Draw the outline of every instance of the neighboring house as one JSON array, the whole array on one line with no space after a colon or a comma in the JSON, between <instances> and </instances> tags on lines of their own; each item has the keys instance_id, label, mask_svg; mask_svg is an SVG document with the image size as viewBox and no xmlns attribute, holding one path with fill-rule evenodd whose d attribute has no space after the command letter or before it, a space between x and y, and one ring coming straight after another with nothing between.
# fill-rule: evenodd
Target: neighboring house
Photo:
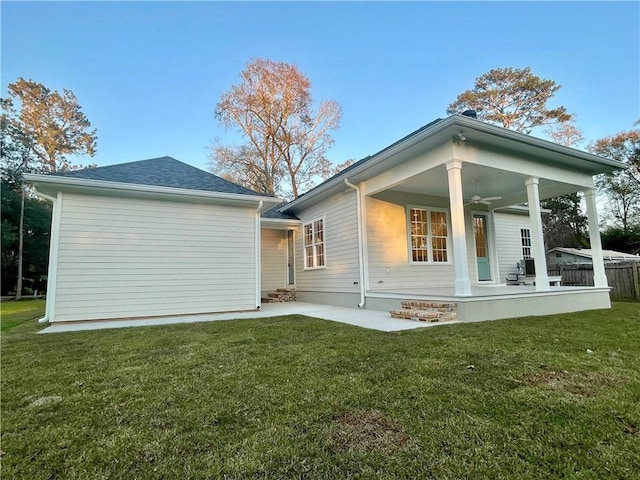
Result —
<instances>
[{"instance_id":1,"label":"neighboring house","mask_svg":"<svg viewBox=\"0 0 640 480\"><path fill-rule=\"evenodd\" d=\"M620 163L455 114L425 126L379 152L356 163L295 200L285 205L166 157L158 159L54 175L27 175L39 192L54 200L54 206L47 314L49 322L202 313L260 308L260 294L273 289L293 287L300 301L383 310L398 308L402 300L436 301L457 304L459 319L470 321L610 307L598 228L593 176L622 167ZM548 280L539 200L578 191L585 193L594 263L594 287L551 287ZM505 286L505 279L522 259L535 259L535 286ZM172 166L162 175L164 162Z\"/></svg>"},{"instance_id":2,"label":"neighboring house","mask_svg":"<svg viewBox=\"0 0 640 480\"><path fill-rule=\"evenodd\" d=\"M547 252L547 262L550 264L560 265L573 264L593 264L593 254L591 249L582 249L572 248L556 247ZM635 261L640 263L640 256L611 250L602 250L602 255L604 263L611 263Z\"/></svg>"}]
</instances>

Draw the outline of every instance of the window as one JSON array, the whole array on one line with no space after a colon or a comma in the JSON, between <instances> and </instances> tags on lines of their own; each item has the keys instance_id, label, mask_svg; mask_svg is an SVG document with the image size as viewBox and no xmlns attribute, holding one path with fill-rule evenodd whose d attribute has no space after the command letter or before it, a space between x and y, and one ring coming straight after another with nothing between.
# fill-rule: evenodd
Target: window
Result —
<instances>
[{"instance_id":1,"label":"window","mask_svg":"<svg viewBox=\"0 0 640 480\"><path fill-rule=\"evenodd\" d=\"M448 232L447 215L445 211L427 209L413 207L408 210L410 229L410 237L411 261L415 263L448 263Z\"/></svg>"},{"instance_id":2,"label":"window","mask_svg":"<svg viewBox=\"0 0 640 480\"><path fill-rule=\"evenodd\" d=\"M523 259L532 259L531 250L531 234L530 229L526 228L520 228L521 238L521 242Z\"/></svg>"},{"instance_id":3,"label":"window","mask_svg":"<svg viewBox=\"0 0 640 480\"><path fill-rule=\"evenodd\" d=\"M318 219L308 223L305 223L303 227L304 233L304 249L305 269L320 268L325 266L324 233L324 219Z\"/></svg>"}]
</instances>

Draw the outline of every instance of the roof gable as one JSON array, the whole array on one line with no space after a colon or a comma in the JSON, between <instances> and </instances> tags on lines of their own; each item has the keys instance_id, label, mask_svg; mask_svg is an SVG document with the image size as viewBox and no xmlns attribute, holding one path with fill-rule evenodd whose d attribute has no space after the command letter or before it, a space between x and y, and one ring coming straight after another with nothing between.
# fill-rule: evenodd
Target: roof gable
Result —
<instances>
[{"instance_id":1,"label":"roof gable","mask_svg":"<svg viewBox=\"0 0 640 480\"><path fill-rule=\"evenodd\" d=\"M265 196L265 195L246 188L182 162L168 156L107 166L50 174L50 176L140 185L175 188L204 191L248 195Z\"/></svg>"}]
</instances>

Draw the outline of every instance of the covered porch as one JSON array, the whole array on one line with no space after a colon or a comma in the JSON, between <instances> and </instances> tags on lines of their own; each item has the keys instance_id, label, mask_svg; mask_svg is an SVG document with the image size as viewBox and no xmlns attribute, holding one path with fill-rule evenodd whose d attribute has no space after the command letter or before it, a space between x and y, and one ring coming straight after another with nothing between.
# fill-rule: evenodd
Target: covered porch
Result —
<instances>
[{"instance_id":1,"label":"covered porch","mask_svg":"<svg viewBox=\"0 0 640 480\"><path fill-rule=\"evenodd\" d=\"M402 300L456 302L460 319L470 321L533 315L539 315L610 307L607 280L604 269L594 188L593 175L607 170L598 157L527 136L514 138L498 127L463 120L456 128L447 128L393 154L386 162L386 169L358 184L360 196L360 227L363 233L362 251L366 308L384 310L396 309ZM594 287L571 287L558 285L557 279L548 276L543 234L541 200L580 191L585 201L591 246L594 253ZM516 272L516 262L533 261L535 273L529 276L527 285L506 285L507 275Z\"/></svg>"}]
</instances>

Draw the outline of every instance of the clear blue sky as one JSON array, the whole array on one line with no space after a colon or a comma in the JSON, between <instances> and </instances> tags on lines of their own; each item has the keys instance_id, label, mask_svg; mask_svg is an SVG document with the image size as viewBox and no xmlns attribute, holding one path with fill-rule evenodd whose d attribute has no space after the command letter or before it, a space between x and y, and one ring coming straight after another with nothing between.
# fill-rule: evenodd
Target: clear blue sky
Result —
<instances>
[{"instance_id":1,"label":"clear blue sky","mask_svg":"<svg viewBox=\"0 0 640 480\"><path fill-rule=\"evenodd\" d=\"M237 135L220 127L212 115L219 96L239 80L239 74L249 60L258 57L293 63L311 79L314 100L334 99L343 106L343 117L329 158L336 164L350 158L358 159L375 152L437 117L446 117L446 107L460 92L472 88L475 78L495 67L531 67L533 73L563 85L551 105L563 105L577 115L577 124L588 142L630 128L640 117L640 4L636 2L422 2L295 3L153 2L2 2L2 97L8 84L20 76L43 83L51 89L72 89L98 134L98 155L91 161L103 165L169 155L206 170L209 147L217 137L222 143L234 143Z\"/></svg>"}]
</instances>

